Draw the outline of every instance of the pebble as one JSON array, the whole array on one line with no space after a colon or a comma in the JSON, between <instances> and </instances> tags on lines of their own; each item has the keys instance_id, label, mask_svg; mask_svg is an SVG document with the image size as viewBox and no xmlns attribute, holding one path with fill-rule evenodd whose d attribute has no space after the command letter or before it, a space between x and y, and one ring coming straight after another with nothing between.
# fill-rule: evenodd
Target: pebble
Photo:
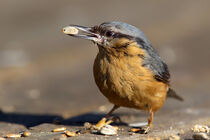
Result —
<instances>
[{"instance_id":1,"label":"pebble","mask_svg":"<svg viewBox=\"0 0 210 140\"><path fill-rule=\"evenodd\" d=\"M27 131L26 131L21 135L24 137L29 137L31 134L31 132Z\"/></svg>"},{"instance_id":2,"label":"pebble","mask_svg":"<svg viewBox=\"0 0 210 140\"><path fill-rule=\"evenodd\" d=\"M0 140L7 140L5 138L1 137L0 136Z\"/></svg>"},{"instance_id":3,"label":"pebble","mask_svg":"<svg viewBox=\"0 0 210 140\"><path fill-rule=\"evenodd\" d=\"M208 126L204 125L195 125L192 129L193 132L198 132L209 133L210 129L209 130Z\"/></svg>"},{"instance_id":4,"label":"pebble","mask_svg":"<svg viewBox=\"0 0 210 140\"><path fill-rule=\"evenodd\" d=\"M113 135L117 134L118 128L119 127L114 127L110 125L106 125L104 126L100 129L100 133L104 135Z\"/></svg>"},{"instance_id":5,"label":"pebble","mask_svg":"<svg viewBox=\"0 0 210 140\"><path fill-rule=\"evenodd\" d=\"M209 138L206 133L195 133L195 135L194 133L192 137L196 140L209 140Z\"/></svg>"},{"instance_id":6,"label":"pebble","mask_svg":"<svg viewBox=\"0 0 210 140\"><path fill-rule=\"evenodd\" d=\"M84 128L89 129L93 126L91 123L87 122L84 123Z\"/></svg>"}]
</instances>

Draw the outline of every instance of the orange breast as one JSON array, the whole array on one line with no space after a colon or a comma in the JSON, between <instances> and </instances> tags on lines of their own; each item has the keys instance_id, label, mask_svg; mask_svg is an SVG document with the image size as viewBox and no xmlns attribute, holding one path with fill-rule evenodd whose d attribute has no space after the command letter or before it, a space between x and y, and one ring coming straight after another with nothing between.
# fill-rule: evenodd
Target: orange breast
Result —
<instances>
[{"instance_id":1,"label":"orange breast","mask_svg":"<svg viewBox=\"0 0 210 140\"><path fill-rule=\"evenodd\" d=\"M108 53L106 51L100 50L94 62L94 75L95 81L98 87L105 97L107 97L110 102L116 105L121 106L135 108L139 109L146 110L152 109L153 111L157 111L163 104L165 100L167 91L169 86L161 82L157 81L153 78L153 73L148 69L142 66L142 59L138 55L138 53L142 55L142 50L135 50L129 49L137 54L137 55L130 56L121 54L117 51L118 57L112 53ZM116 50L111 50L114 51Z\"/></svg>"}]
</instances>

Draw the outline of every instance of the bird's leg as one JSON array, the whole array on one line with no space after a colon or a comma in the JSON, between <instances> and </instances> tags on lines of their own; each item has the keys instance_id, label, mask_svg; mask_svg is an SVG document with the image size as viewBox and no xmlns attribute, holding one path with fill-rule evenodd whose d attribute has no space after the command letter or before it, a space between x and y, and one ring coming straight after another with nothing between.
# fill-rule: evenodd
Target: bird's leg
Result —
<instances>
[{"instance_id":1,"label":"bird's leg","mask_svg":"<svg viewBox=\"0 0 210 140\"><path fill-rule=\"evenodd\" d=\"M153 119L154 113L150 108L149 112L150 114L150 118L149 116L147 127L145 129L139 128L131 128L130 131L136 133L147 134L152 126Z\"/></svg>"},{"instance_id":2,"label":"bird's leg","mask_svg":"<svg viewBox=\"0 0 210 140\"><path fill-rule=\"evenodd\" d=\"M153 119L154 113L151 109L149 112L150 112L150 116L148 120L148 124L145 130L144 129L144 134L147 134L152 126Z\"/></svg>"},{"instance_id":3,"label":"bird's leg","mask_svg":"<svg viewBox=\"0 0 210 140\"><path fill-rule=\"evenodd\" d=\"M108 124L112 123L114 121L112 120L108 120L107 122L107 120L114 111L118 108L120 107L116 105L114 105L112 109L108 112L106 116L101 119L95 126L98 130L99 129Z\"/></svg>"}]
</instances>

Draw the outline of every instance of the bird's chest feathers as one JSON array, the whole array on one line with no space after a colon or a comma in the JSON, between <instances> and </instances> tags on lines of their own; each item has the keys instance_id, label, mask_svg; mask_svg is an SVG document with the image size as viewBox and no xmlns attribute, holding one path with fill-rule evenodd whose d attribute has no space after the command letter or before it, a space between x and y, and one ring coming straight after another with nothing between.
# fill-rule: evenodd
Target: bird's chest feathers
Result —
<instances>
[{"instance_id":1,"label":"bird's chest feathers","mask_svg":"<svg viewBox=\"0 0 210 140\"><path fill-rule=\"evenodd\" d=\"M144 55L145 52L138 47L136 47L136 44L131 44L133 45L130 45L125 48L121 47L115 48L107 48L103 50L100 50L95 60L94 67L94 74L96 83L102 92L106 92L106 91L110 93L114 92L119 93L123 95L125 93L133 93L135 92L135 88L138 88L140 83L139 80L145 80L145 77L150 77L145 75L149 74L149 72L143 67L142 66L142 58L145 54Z\"/></svg>"}]
</instances>

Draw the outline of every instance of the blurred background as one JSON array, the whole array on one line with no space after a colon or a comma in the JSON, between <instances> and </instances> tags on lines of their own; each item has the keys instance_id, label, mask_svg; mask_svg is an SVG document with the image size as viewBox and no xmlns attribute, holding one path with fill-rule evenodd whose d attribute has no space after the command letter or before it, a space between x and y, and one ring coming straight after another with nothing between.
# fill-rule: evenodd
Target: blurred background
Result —
<instances>
[{"instance_id":1,"label":"blurred background","mask_svg":"<svg viewBox=\"0 0 210 140\"><path fill-rule=\"evenodd\" d=\"M196 108L210 108L210 96L209 92L210 88L210 23L210 1L206 0L201 1L193 0L178 1L158 0L143 1L135 0L129 1L117 0L113 1L109 0L103 1L94 0L90 1L78 0L62 0L58 1L46 0L42 1L26 0L0 0L0 104L0 108L2 112L10 112L30 114L55 114L65 117L69 117L96 110L103 110L103 107L109 104L107 100L98 90L94 82L92 70L94 59L99 49L90 42L70 37L61 32L62 28L70 24L77 24L85 26L92 26L100 24L105 21L120 21L129 23L141 29L146 35L151 43L168 65L172 76L171 81L171 85L179 94L185 98L185 102L183 103L171 100L167 100L160 112L166 112L169 110Z\"/></svg>"}]
</instances>

